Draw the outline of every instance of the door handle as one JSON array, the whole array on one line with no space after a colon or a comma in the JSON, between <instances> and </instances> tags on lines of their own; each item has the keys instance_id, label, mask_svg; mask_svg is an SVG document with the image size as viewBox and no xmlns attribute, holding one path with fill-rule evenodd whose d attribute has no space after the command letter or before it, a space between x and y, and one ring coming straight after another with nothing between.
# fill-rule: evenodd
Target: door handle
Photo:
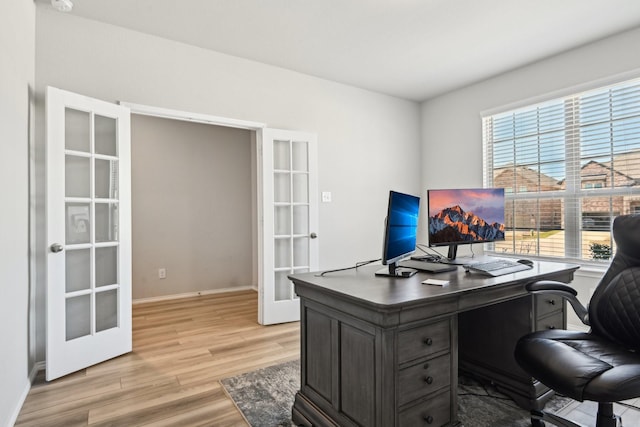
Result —
<instances>
[{"instance_id":1,"label":"door handle","mask_svg":"<svg viewBox=\"0 0 640 427\"><path fill-rule=\"evenodd\" d=\"M50 248L51 252L56 253L63 251L63 249L64 249L62 245L58 243L55 243L50 246Z\"/></svg>"},{"instance_id":2,"label":"door handle","mask_svg":"<svg viewBox=\"0 0 640 427\"><path fill-rule=\"evenodd\" d=\"M314 232L313 232L310 234L310 238L313 239L317 238L317 234Z\"/></svg>"}]
</instances>

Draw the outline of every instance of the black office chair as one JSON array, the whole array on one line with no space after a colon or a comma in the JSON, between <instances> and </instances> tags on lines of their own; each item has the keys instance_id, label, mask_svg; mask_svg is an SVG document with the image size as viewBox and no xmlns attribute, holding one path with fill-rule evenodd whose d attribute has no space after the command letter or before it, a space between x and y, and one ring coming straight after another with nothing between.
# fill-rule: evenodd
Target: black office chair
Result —
<instances>
[{"instance_id":1,"label":"black office chair","mask_svg":"<svg viewBox=\"0 0 640 427\"><path fill-rule=\"evenodd\" d=\"M615 218L613 225L613 236L617 245L617 250L609 268L596 288L586 310L576 298L577 292L565 284L549 281L537 282L526 286L531 293L551 293L566 298L582 321L591 328L589 332L558 330L549 330L534 332L521 338L516 346L515 357L520 366L531 375L550 388L577 401L588 400L598 402L597 427L612 427L621 426L621 419L613 413L613 402L640 397L640 215L623 215ZM533 410L530 415L533 427L543 427L545 419L559 426L575 427L579 425L544 411Z\"/></svg>"}]
</instances>

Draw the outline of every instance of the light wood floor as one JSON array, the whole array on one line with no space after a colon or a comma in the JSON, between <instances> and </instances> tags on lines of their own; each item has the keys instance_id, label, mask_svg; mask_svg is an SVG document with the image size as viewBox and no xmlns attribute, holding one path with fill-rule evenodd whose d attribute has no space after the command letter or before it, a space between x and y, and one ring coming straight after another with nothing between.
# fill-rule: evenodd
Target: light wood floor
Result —
<instances>
[{"instance_id":1,"label":"light wood floor","mask_svg":"<svg viewBox=\"0 0 640 427\"><path fill-rule=\"evenodd\" d=\"M248 426L219 382L220 379L298 358L299 354L299 326L298 322L264 327L257 323L257 294L254 290L133 305L133 352L48 383L44 380L43 373L39 374L27 397L16 423L15 427L34 426L181 426Z\"/></svg>"}]
</instances>

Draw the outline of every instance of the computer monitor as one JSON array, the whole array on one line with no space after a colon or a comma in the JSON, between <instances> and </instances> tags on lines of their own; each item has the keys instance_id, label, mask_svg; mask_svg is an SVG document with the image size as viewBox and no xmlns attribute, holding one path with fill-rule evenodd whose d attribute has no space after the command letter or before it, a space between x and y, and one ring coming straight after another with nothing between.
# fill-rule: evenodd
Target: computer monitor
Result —
<instances>
[{"instance_id":1,"label":"computer monitor","mask_svg":"<svg viewBox=\"0 0 640 427\"><path fill-rule=\"evenodd\" d=\"M390 191L389 195L388 208L385 223L382 257L382 264L388 266L388 270L384 269L376 273L378 275L386 275L400 277L404 277L397 268L397 261L399 261L415 252L416 244L420 199L419 197L394 191Z\"/></svg>"},{"instance_id":2,"label":"computer monitor","mask_svg":"<svg viewBox=\"0 0 640 427\"><path fill-rule=\"evenodd\" d=\"M428 214L428 234L429 246L449 246L447 258L450 262L456 259L458 245L499 241L505 240L505 201L503 188L479 188L475 189L456 189L428 190L427 194Z\"/></svg>"}]
</instances>

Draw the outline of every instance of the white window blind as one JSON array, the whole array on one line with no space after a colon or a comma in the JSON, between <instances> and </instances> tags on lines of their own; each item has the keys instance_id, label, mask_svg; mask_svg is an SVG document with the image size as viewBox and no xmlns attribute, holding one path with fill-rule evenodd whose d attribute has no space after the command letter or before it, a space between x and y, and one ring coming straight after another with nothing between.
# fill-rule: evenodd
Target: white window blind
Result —
<instances>
[{"instance_id":1,"label":"white window blind","mask_svg":"<svg viewBox=\"0 0 640 427\"><path fill-rule=\"evenodd\" d=\"M506 241L494 244L494 252L600 261L609 259L614 249L610 229L612 220L617 215L640 212L640 78L622 83L494 115L483 117L484 165L484 182L486 187L504 187L506 196Z\"/></svg>"}]
</instances>

